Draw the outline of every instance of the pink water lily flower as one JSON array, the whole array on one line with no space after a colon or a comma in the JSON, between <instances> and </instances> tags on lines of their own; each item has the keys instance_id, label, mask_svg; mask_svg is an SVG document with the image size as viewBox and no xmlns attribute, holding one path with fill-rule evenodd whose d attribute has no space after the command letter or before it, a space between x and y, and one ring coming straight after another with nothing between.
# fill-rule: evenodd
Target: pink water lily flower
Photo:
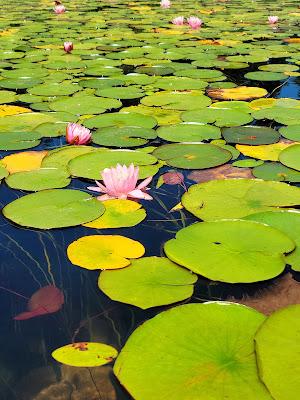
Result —
<instances>
[{"instance_id":1,"label":"pink water lily flower","mask_svg":"<svg viewBox=\"0 0 300 400\"><path fill-rule=\"evenodd\" d=\"M73 43L71 42L64 42L64 51L67 53L71 53L71 52L73 49Z\"/></svg>"},{"instance_id":2,"label":"pink water lily flower","mask_svg":"<svg viewBox=\"0 0 300 400\"><path fill-rule=\"evenodd\" d=\"M169 0L161 0L160 5L162 8L170 8L171 6L171 1Z\"/></svg>"},{"instance_id":3,"label":"pink water lily flower","mask_svg":"<svg viewBox=\"0 0 300 400\"><path fill-rule=\"evenodd\" d=\"M104 195L98 196L97 199L101 201L112 199L123 199L132 198L148 200L152 200L152 197L144 191L148 190L147 185L152 181L152 177L147 178L137 185L139 171L139 167L136 167L132 164L128 167L124 165L117 164L116 168L105 168L101 174L104 185L97 181L96 180L97 187L88 187L87 189L97 192L104 193Z\"/></svg>"},{"instance_id":4,"label":"pink water lily flower","mask_svg":"<svg viewBox=\"0 0 300 400\"><path fill-rule=\"evenodd\" d=\"M177 16L179 17L175 17L172 21L172 24L177 25L182 25L184 24L184 20L185 20L184 16Z\"/></svg>"},{"instance_id":5,"label":"pink water lily flower","mask_svg":"<svg viewBox=\"0 0 300 400\"><path fill-rule=\"evenodd\" d=\"M66 10L65 6L61 4L59 4L54 7L54 12L57 14L63 14Z\"/></svg>"},{"instance_id":6,"label":"pink water lily flower","mask_svg":"<svg viewBox=\"0 0 300 400\"><path fill-rule=\"evenodd\" d=\"M279 19L278 16L268 16L268 20L269 24L275 24L277 23Z\"/></svg>"},{"instance_id":7,"label":"pink water lily flower","mask_svg":"<svg viewBox=\"0 0 300 400\"><path fill-rule=\"evenodd\" d=\"M91 134L90 130L79 124L74 123L70 123L67 125L66 132L66 139L67 143L74 145L83 145L88 143L91 139Z\"/></svg>"},{"instance_id":8,"label":"pink water lily flower","mask_svg":"<svg viewBox=\"0 0 300 400\"><path fill-rule=\"evenodd\" d=\"M196 29L200 28L203 23L203 22L200 18L193 16L192 16L187 19L188 26L189 25L192 29Z\"/></svg>"}]
</instances>

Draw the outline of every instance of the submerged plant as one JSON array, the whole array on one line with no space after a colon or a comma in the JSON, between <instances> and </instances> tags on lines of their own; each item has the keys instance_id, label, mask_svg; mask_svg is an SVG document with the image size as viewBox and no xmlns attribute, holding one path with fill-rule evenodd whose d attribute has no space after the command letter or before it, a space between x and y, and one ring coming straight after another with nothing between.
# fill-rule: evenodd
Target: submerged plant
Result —
<instances>
[{"instance_id":1,"label":"submerged plant","mask_svg":"<svg viewBox=\"0 0 300 400\"><path fill-rule=\"evenodd\" d=\"M132 164L128 167L125 165L116 164L118 165L114 168L105 168L101 174L104 184L104 185L97 181L96 182L97 186L88 187L88 189L97 192L104 193L104 195L98 196L97 199L103 201L116 198L120 199L135 198L137 199L152 200L151 196L145 192L148 189L147 186L151 181L152 177L147 178L137 185L138 178L139 172L139 167L136 167Z\"/></svg>"},{"instance_id":2,"label":"submerged plant","mask_svg":"<svg viewBox=\"0 0 300 400\"><path fill-rule=\"evenodd\" d=\"M189 25L192 29L196 29L200 28L203 23L203 22L200 18L193 16L192 16L187 19L188 26Z\"/></svg>"},{"instance_id":3,"label":"submerged plant","mask_svg":"<svg viewBox=\"0 0 300 400\"><path fill-rule=\"evenodd\" d=\"M160 5L162 8L170 8L171 6L171 1L169 0L161 0Z\"/></svg>"},{"instance_id":4,"label":"submerged plant","mask_svg":"<svg viewBox=\"0 0 300 400\"><path fill-rule=\"evenodd\" d=\"M279 19L278 16L268 16L268 20L269 24L275 24L277 23Z\"/></svg>"},{"instance_id":5,"label":"submerged plant","mask_svg":"<svg viewBox=\"0 0 300 400\"><path fill-rule=\"evenodd\" d=\"M91 133L89 129L82 126L82 125L74 123L70 123L67 125L66 132L66 139L67 143L74 145L83 145L89 143L91 139Z\"/></svg>"},{"instance_id":6,"label":"submerged plant","mask_svg":"<svg viewBox=\"0 0 300 400\"><path fill-rule=\"evenodd\" d=\"M71 52L73 49L73 42L67 41L69 42L64 42L64 51L67 53L71 53Z\"/></svg>"},{"instance_id":7,"label":"submerged plant","mask_svg":"<svg viewBox=\"0 0 300 400\"><path fill-rule=\"evenodd\" d=\"M177 25L183 25L184 23L184 18L185 20L184 16L177 16L179 17L175 17L172 21L172 24Z\"/></svg>"}]
</instances>

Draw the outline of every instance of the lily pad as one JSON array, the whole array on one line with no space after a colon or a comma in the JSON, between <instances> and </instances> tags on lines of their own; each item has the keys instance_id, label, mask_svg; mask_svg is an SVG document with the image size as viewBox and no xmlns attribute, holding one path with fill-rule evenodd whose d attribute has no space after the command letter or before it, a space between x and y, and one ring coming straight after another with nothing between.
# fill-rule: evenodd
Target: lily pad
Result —
<instances>
[{"instance_id":1,"label":"lily pad","mask_svg":"<svg viewBox=\"0 0 300 400\"><path fill-rule=\"evenodd\" d=\"M238 87L225 89L209 89L207 92L209 96L215 99L234 100L247 100L259 98L266 96L268 93L265 89L257 87L238 86L240 87Z\"/></svg>"},{"instance_id":2,"label":"lily pad","mask_svg":"<svg viewBox=\"0 0 300 400\"><path fill-rule=\"evenodd\" d=\"M202 169L217 166L225 163L233 157L229 151L217 146L211 144L195 143L179 143L177 144L169 144L158 147L152 154L159 159L165 161L169 165L175 167L187 169Z\"/></svg>"},{"instance_id":3,"label":"lily pad","mask_svg":"<svg viewBox=\"0 0 300 400\"><path fill-rule=\"evenodd\" d=\"M144 92L138 87L128 86L130 87L112 87L108 88L98 89L95 94L98 96L100 96L115 99L135 99L140 98L144 96Z\"/></svg>"},{"instance_id":4,"label":"lily pad","mask_svg":"<svg viewBox=\"0 0 300 400\"><path fill-rule=\"evenodd\" d=\"M17 99L17 97L16 93L11 91L1 90L0 93L0 104L3 104L15 102Z\"/></svg>"},{"instance_id":5,"label":"lily pad","mask_svg":"<svg viewBox=\"0 0 300 400\"><path fill-rule=\"evenodd\" d=\"M292 168L298 171L300 171L300 144L295 144L283 150L279 155L279 159L281 163L290 168Z\"/></svg>"},{"instance_id":6,"label":"lily pad","mask_svg":"<svg viewBox=\"0 0 300 400\"><path fill-rule=\"evenodd\" d=\"M166 242L164 249L168 258L198 274L212 280L231 283L250 283L270 279L282 273L285 267L284 253L290 253L295 247L295 243L287 236L278 230L262 224L248 221L234 220L197 223L181 230L176 234L176 238Z\"/></svg>"},{"instance_id":7,"label":"lily pad","mask_svg":"<svg viewBox=\"0 0 300 400\"><path fill-rule=\"evenodd\" d=\"M259 166L255 167L252 172L254 176L261 179L285 182L300 182L300 172L293 169L287 167L278 162L269 162Z\"/></svg>"},{"instance_id":8,"label":"lily pad","mask_svg":"<svg viewBox=\"0 0 300 400\"><path fill-rule=\"evenodd\" d=\"M142 257L145 251L144 246L140 243L124 236L116 235L92 235L90 236L84 236L73 242L68 247L67 254L72 264L91 270L100 269L114 269L123 268L130 265L131 261L129 259Z\"/></svg>"},{"instance_id":9,"label":"lily pad","mask_svg":"<svg viewBox=\"0 0 300 400\"><path fill-rule=\"evenodd\" d=\"M43 229L59 228L79 225L94 220L104 213L105 209L104 205L96 199L84 192L78 190L64 189L50 189L27 195L17 199L5 206L2 211L5 217L17 224L22 226Z\"/></svg>"},{"instance_id":10,"label":"lily pad","mask_svg":"<svg viewBox=\"0 0 300 400\"><path fill-rule=\"evenodd\" d=\"M0 164L0 180L8 176L9 174L9 173L6 169L5 167Z\"/></svg>"},{"instance_id":11,"label":"lily pad","mask_svg":"<svg viewBox=\"0 0 300 400\"><path fill-rule=\"evenodd\" d=\"M105 201L105 213L94 221L84 224L85 227L100 229L115 228L130 227L134 226L138 224L146 218L146 212L139 203L130 200L116 199Z\"/></svg>"},{"instance_id":12,"label":"lily pad","mask_svg":"<svg viewBox=\"0 0 300 400\"><path fill-rule=\"evenodd\" d=\"M202 140L217 139L221 137L221 133L219 128L214 126L198 123L191 123L187 122L179 124L166 126L158 128L157 133L159 137L165 140L172 142L201 142Z\"/></svg>"},{"instance_id":13,"label":"lily pad","mask_svg":"<svg viewBox=\"0 0 300 400\"><path fill-rule=\"evenodd\" d=\"M251 122L253 119L249 114L237 110L227 109L207 108L203 110L191 111L187 111L181 114L182 120L186 122L196 122L205 124L208 123L215 123L216 126L223 127L240 126Z\"/></svg>"},{"instance_id":14,"label":"lily pad","mask_svg":"<svg viewBox=\"0 0 300 400\"><path fill-rule=\"evenodd\" d=\"M122 106L122 104L120 101L113 99L109 99L83 94L85 95L80 94L80 95L54 101L49 104L50 109L54 111L60 111L69 112L73 114L80 115L89 114L100 114L105 112L106 110L114 108L118 108Z\"/></svg>"},{"instance_id":15,"label":"lily pad","mask_svg":"<svg viewBox=\"0 0 300 400\"><path fill-rule=\"evenodd\" d=\"M43 160L41 165L45 168L54 167L58 168L63 167L67 167L69 161L81 155L89 153L95 151L96 149L90 146L76 145L72 145L70 146L64 146L54 150L50 151L47 155Z\"/></svg>"},{"instance_id":16,"label":"lily pad","mask_svg":"<svg viewBox=\"0 0 300 400\"><path fill-rule=\"evenodd\" d=\"M226 128L222 130L222 134L227 143L234 143L250 145L254 145L269 144L278 142L280 135L278 132L271 128L266 127L254 126L244 126L238 127Z\"/></svg>"},{"instance_id":17,"label":"lily pad","mask_svg":"<svg viewBox=\"0 0 300 400\"><path fill-rule=\"evenodd\" d=\"M106 364L111 362L118 354L117 350L113 347L102 343L84 342L77 342L59 348L52 352L52 357L57 361L63 364L75 367L98 367Z\"/></svg>"},{"instance_id":18,"label":"lily pad","mask_svg":"<svg viewBox=\"0 0 300 400\"><path fill-rule=\"evenodd\" d=\"M0 150L6 150L4 151L13 150L21 150L35 147L39 145L40 143L41 134L38 132L4 132L0 134Z\"/></svg>"},{"instance_id":19,"label":"lily pad","mask_svg":"<svg viewBox=\"0 0 300 400\"><path fill-rule=\"evenodd\" d=\"M143 309L169 304L184 300L192 296L194 287L193 285L197 280L197 276L180 267L166 258L158 257L144 257L140 259L132 261L130 266L124 269L113 271L103 271L100 275L98 284L100 289L109 297L113 300L134 305Z\"/></svg>"},{"instance_id":20,"label":"lily pad","mask_svg":"<svg viewBox=\"0 0 300 400\"><path fill-rule=\"evenodd\" d=\"M189 304L173 308L157 315L152 319L147 321L135 330L124 346L114 366L114 372L121 383L135 400L151 400L159 398L178 400L187 400L196 399L207 400L227 398L233 400L238 400L242 398L246 400L271 400L271 396L259 379L257 371L253 340L255 333L266 317L252 309L236 304L211 302L203 304ZM214 340L211 339L214 332Z\"/></svg>"},{"instance_id":21,"label":"lily pad","mask_svg":"<svg viewBox=\"0 0 300 400\"><path fill-rule=\"evenodd\" d=\"M288 126L282 127L279 129L280 134L287 139L294 141L300 141L300 125L292 125Z\"/></svg>"},{"instance_id":22,"label":"lily pad","mask_svg":"<svg viewBox=\"0 0 300 400\"><path fill-rule=\"evenodd\" d=\"M208 97L203 95L202 92L196 91L191 91L181 92L173 91L169 92L167 91L165 92L158 92L152 95L144 97L141 101L141 104L148 106L156 106L161 107L166 109L185 110L192 110L204 108L211 104L211 99Z\"/></svg>"},{"instance_id":23,"label":"lily pad","mask_svg":"<svg viewBox=\"0 0 300 400\"><path fill-rule=\"evenodd\" d=\"M84 125L89 128L98 128L116 126L116 127L133 126L137 126L151 129L157 125L157 121L152 117L147 115L143 115L138 113L127 113L111 113L90 118L84 121Z\"/></svg>"},{"instance_id":24,"label":"lily pad","mask_svg":"<svg viewBox=\"0 0 300 400\"><path fill-rule=\"evenodd\" d=\"M14 153L6 156L1 160L3 165L7 170L11 174L16 172L36 170L36 169L40 168L43 158L47 155L48 151L25 151L27 152Z\"/></svg>"},{"instance_id":25,"label":"lily pad","mask_svg":"<svg viewBox=\"0 0 300 400\"><path fill-rule=\"evenodd\" d=\"M262 325L255 336L256 350L258 359L259 371L259 375L274 399L279 400L296 400L300 391L299 376L299 365L300 359L299 355L300 323L300 305L292 305L277 311L270 316Z\"/></svg>"},{"instance_id":26,"label":"lily pad","mask_svg":"<svg viewBox=\"0 0 300 400\"><path fill-rule=\"evenodd\" d=\"M254 213L268 211L278 211L282 207L290 207L300 205L300 189L281 182L266 181L255 179L228 179L226 180L217 180L203 183L191 186L188 191L182 196L182 203L185 208L199 218L206 221L227 218L241 218Z\"/></svg>"},{"instance_id":27,"label":"lily pad","mask_svg":"<svg viewBox=\"0 0 300 400\"><path fill-rule=\"evenodd\" d=\"M104 146L118 147L123 148L140 146L148 143L148 140L157 138L157 134L153 129L134 126L125 126L123 127L107 127L98 129L97 131L93 133L92 138L93 143Z\"/></svg>"},{"instance_id":28,"label":"lily pad","mask_svg":"<svg viewBox=\"0 0 300 400\"><path fill-rule=\"evenodd\" d=\"M254 146L248 145L237 144L236 147L242 154L255 158L262 160L278 161L280 155L283 150L290 147L293 144L282 142L277 142L279 143L275 143L267 145L258 145Z\"/></svg>"},{"instance_id":29,"label":"lily pad","mask_svg":"<svg viewBox=\"0 0 300 400\"><path fill-rule=\"evenodd\" d=\"M33 95L45 96L49 97L50 96L67 96L73 94L78 91L82 89L78 84L73 83L65 81L64 83L58 83L54 82L46 83L32 87L32 88L28 89L28 92Z\"/></svg>"},{"instance_id":30,"label":"lily pad","mask_svg":"<svg viewBox=\"0 0 300 400\"><path fill-rule=\"evenodd\" d=\"M288 79L288 76L282 73L278 72L269 72L259 71L255 71L253 72L249 72L244 75L245 78L247 79L261 81L279 81L283 80Z\"/></svg>"}]
</instances>

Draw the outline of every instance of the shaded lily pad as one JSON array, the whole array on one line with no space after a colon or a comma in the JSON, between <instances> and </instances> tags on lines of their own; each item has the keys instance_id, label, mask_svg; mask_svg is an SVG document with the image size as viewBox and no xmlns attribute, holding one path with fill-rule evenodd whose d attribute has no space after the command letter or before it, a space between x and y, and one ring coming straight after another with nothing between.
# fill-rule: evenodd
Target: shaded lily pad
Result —
<instances>
[{"instance_id":1,"label":"shaded lily pad","mask_svg":"<svg viewBox=\"0 0 300 400\"><path fill-rule=\"evenodd\" d=\"M280 135L278 132L271 128L266 127L252 126L244 126L238 127L226 128L222 130L222 135L226 141L226 142L230 143L234 143L254 145L269 144L278 142Z\"/></svg>"},{"instance_id":2,"label":"shaded lily pad","mask_svg":"<svg viewBox=\"0 0 300 400\"><path fill-rule=\"evenodd\" d=\"M255 337L256 349L259 366L259 375L275 400L296 400L300 390L300 386L298 376L300 358L298 349L300 328L300 305L292 305L277 311L270 316L262 325L259 329Z\"/></svg>"},{"instance_id":3,"label":"shaded lily pad","mask_svg":"<svg viewBox=\"0 0 300 400\"><path fill-rule=\"evenodd\" d=\"M154 400L158 395L162 398L171 398L175 400L184 400L197 399L201 394L201 400L206 400L226 398L233 400L245 399L250 400L271 400L271 397L258 377L254 349L254 335L260 325L265 319L263 315L252 309L236 304L211 302L203 304L189 304L173 308L159 314L136 329L125 344L114 366L114 372L121 383L135 400ZM214 341L210 338L214 331ZM178 349L186 349L180 353ZM144 346L141 352L141 342Z\"/></svg>"},{"instance_id":4,"label":"shaded lily pad","mask_svg":"<svg viewBox=\"0 0 300 400\"><path fill-rule=\"evenodd\" d=\"M227 150L215 145L199 143L180 143L176 144L169 144L158 147L152 154L159 159L165 161L169 165L175 167L189 169L199 169L208 168L223 164L230 160L232 157L231 153Z\"/></svg>"},{"instance_id":5,"label":"shaded lily pad","mask_svg":"<svg viewBox=\"0 0 300 400\"><path fill-rule=\"evenodd\" d=\"M109 297L113 300L134 305L143 309L174 303L188 298L192 296L194 287L193 285L197 280L197 276L180 267L166 258L158 257L144 257L140 259L132 261L130 266L124 269L113 271L105 271L100 274L98 285L101 290Z\"/></svg>"},{"instance_id":6,"label":"shaded lily pad","mask_svg":"<svg viewBox=\"0 0 300 400\"><path fill-rule=\"evenodd\" d=\"M22 226L43 229L59 228L79 225L94 220L104 213L105 209L102 202L97 200L86 193L78 190L64 189L50 189L27 195L17 199L5 206L2 211L5 217L17 224Z\"/></svg>"},{"instance_id":7,"label":"shaded lily pad","mask_svg":"<svg viewBox=\"0 0 300 400\"><path fill-rule=\"evenodd\" d=\"M59 348L52 352L52 357L57 361L63 364L75 367L98 367L106 364L112 361L116 358L118 353L116 349L111 346L102 343L84 342L80 342L78 343L73 343Z\"/></svg>"},{"instance_id":8,"label":"shaded lily pad","mask_svg":"<svg viewBox=\"0 0 300 400\"><path fill-rule=\"evenodd\" d=\"M146 218L146 212L139 203L130 200L116 199L105 201L105 213L101 216L95 220L83 225L87 227L99 229L116 228L129 227L134 226L138 224Z\"/></svg>"},{"instance_id":9,"label":"shaded lily pad","mask_svg":"<svg viewBox=\"0 0 300 400\"><path fill-rule=\"evenodd\" d=\"M131 264L129 259L142 257L145 251L143 244L126 237L117 235L92 235L90 236L84 236L73 242L68 247L67 254L72 264L91 270L100 269L114 269L123 268ZM94 200L100 203L100 201Z\"/></svg>"},{"instance_id":10,"label":"shaded lily pad","mask_svg":"<svg viewBox=\"0 0 300 400\"><path fill-rule=\"evenodd\" d=\"M32 148L39 145L40 143L41 134L38 132L26 132L5 132L0 135L0 150L6 150L4 151L13 150L21 150L25 149Z\"/></svg>"},{"instance_id":11,"label":"shaded lily pad","mask_svg":"<svg viewBox=\"0 0 300 400\"><path fill-rule=\"evenodd\" d=\"M287 236L278 230L259 223L239 220L220 221L197 223L181 230L176 234L176 238L166 242L164 249L168 258L200 275L212 280L233 283L247 283L271 279L283 272L285 266L284 253L290 253L295 247L295 243Z\"/></svg>"},{"instance_id":12,"label":"shaded lily pad","mask_svg":"<svg viewBox=\"0 0 300 400\"><path fill-rule=\"evenodd\" d=\"M226 180L216 180L191 186L188 191L182 196L182 203L185 208L197 217L206 221L227 218L241 218L259 212L280 210L280 207L288 207L300 205L300 189L281 182L266 181L255 179L228 179Z\"/></svg>"}]
</instances>

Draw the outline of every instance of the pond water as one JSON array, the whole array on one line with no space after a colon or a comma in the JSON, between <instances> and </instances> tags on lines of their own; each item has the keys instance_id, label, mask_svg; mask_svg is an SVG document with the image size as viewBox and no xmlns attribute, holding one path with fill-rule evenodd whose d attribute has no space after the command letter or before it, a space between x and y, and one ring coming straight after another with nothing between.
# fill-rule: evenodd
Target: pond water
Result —
<instances>
[{"instance_id":1,"label":"pond water","mask_svg":"<svg viewBox=\"0 0 300 400\"><path fill-rule=\"evenodd\" d=\"M0 143L0 157L27 151L51 151L66 145L64 134L66 123L79 122L93 131L106 125L92 121L93 116L121 112L131 112L156 118L154 138L146 139L141 147L134 145L127 148L137 150L180 142L197 142L191 133L182 132L183 139L166 140L167 132L156 135L162 127L178 124L182 121L195 122L189 112L207 109L212 102L231 111L229 101L234 100L238 115L227 114L214 125L217 116L203 122L220 128L243 125L267 126L277 131L284 126L300 126L299 77L299 25L300 11L296 1L259 2L221 1L174 1L170 9L163 9L154 1L109 1L85 0L65 1L66 12L60 15L53 13L53 4L46 0L6 0L0 11L0 121L4 141ZM202 166L179 168L175 156L175 164L161 163L156 171L149 192L154 200L141 202L148 216L136 226L113 229L94 229L80 225L48 230L21 226L0 214L0 245L1 253L0 276L0 398L4 400L82 399L123 400L132 398L113 375L111 364L99 368L79 369L61 365L50 356L54 350L71 342L94 341L108 344L120 351L131 334L142 322L173 306L169 304L144 310L132 305L112 300L97 287L99 271L90 271L72 264L66 255L67 246L81 237L91 235L120 235L139 241L145 248L145 256L164 256L164 244L180 230L198 221L197 216L184 208L170 212L180 201L186 189L197 182L226 178L254 178L249 168L237 168L233 171L216 170L223 162ZM272 286L272 279L241 283L219 282L199 276L193 296L176 305L252 295L261 289ZM65 301L59 312L18 322L13 318L26 309L27 298L46 285L53 285L63 290ZM219 149L226 145L231 163L241 160L261 160L267 165L276 160L267 149L265 157L255 152L255 142L239 153L234 147L240 141L228 140L226 144L217 128L215 137L204 136L197 141L214 142ZM42 133L35 146L5 150L9 132L37 132L42 123ZM10 187L3 178L0 188L1 208L31 192ZM196 30L170 24L170 20L178 15L197 16L204 21L203 26ZM298 187L299 178L272 170L258 178L289 182ZM159 177L171 170L183 173L184 184L159 184ZM93 181L79 174L65 188L92 193L86 189ZM226 94L228 89L241 86L265 89L266 93L249 95L248 89L234 96ZM21 113L25 110L14 110L13 105L35 112L35 117L20 123L10 115ZM293 134L279 138L283 145L300 141L300 130L294 129ZM124 148L117 142L91 143L92 147ZM63 42L71 40L75 47L71 54L64 54ZM274 25L267 24L267 15L279 15L279 22ZM158 97L166 90L188 97ZM192 173L209 167L208 178ZM263 115L263 110L274 110L273 118ZM272 146L278 140L258 144ZM66 101L77 97L79 101L73 104ZM94 111L96 102L102 111ZM116 122L111 122L115 129L120 129ZM286 98L282 104L274 99ZM296 267L293 278L298 279ZM115 101L112 107L107 99ZM114 88L127 88L118 92ZM40 120L40 113L47 117ZM141 128L146 122L141 119Z\"/></svg>"}]
</instances>

